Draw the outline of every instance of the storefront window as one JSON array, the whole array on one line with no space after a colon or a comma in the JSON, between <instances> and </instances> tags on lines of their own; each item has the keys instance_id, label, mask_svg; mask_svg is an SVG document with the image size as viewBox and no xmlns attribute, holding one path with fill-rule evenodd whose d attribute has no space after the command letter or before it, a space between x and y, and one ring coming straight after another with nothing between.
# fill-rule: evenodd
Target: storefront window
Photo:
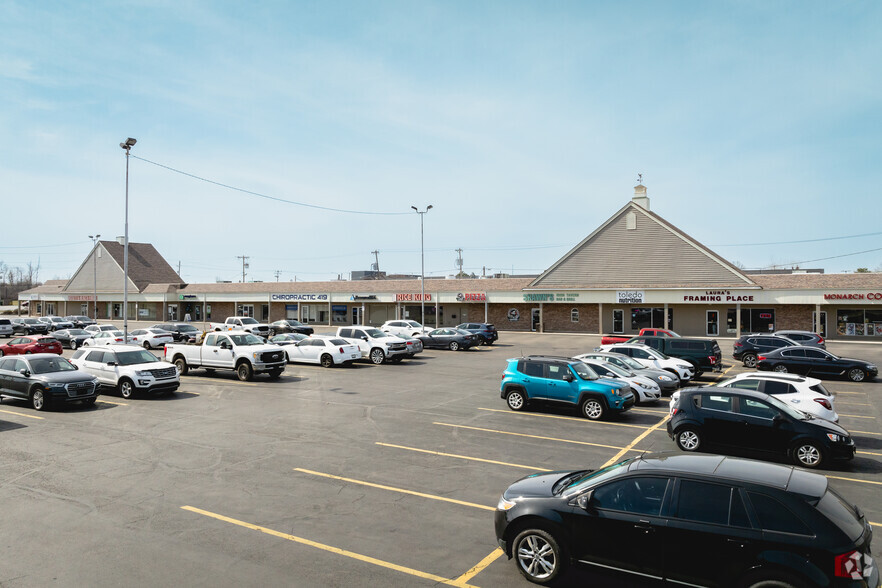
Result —
<instances>
[{"instance_id":1,"label":"storefront window","mask_svg":"<svg viewBox=\"0 0 882 588\"><path fill-rule=\"evenodd\" d=\"M861 309L837 309L837 333L840 335L855 336L864 334L864 311Z\"/></svg>"},{"instance_id":2,"label":"storefront window","mask_svg":"<svg viewBox=\"0 0 882 588\"><path fill-rule=\"evenodd\" d=\"M867 309L865 312L865 317L866 327L865 334L868 336L882 336L882 309Z\"/></svg>"},{"instance_id":3,"label":"storefront window","mask_svg":"<svg viewBox=\"0 0 882 588\"><path fill-rule=\"evenodd\" d=\"M571 311L571 322L576 323L580 322L579 321L579 309L574 307Z\"/></svg>"},{"instance_id":4,"label":"storefront window","mask_svg":"<svg viewBox=\"0 0 882 588\"><path fill-rule=\"evenodd\" d=\"M347 305L332 305L331 309L332 317L332 322L335 324L347 324Z\"/></svg>"},{"instance_id":5,"label":"storefront window","mask_svg":"<svg viewBox=\"0 0 882 588\"><path fill-rule=\"evenodd\" d=\"M741 333L754 333L773 332L775 329L775 313L774 309L765 309L741 308ZM730 333L735 333L736 327L736 310L731 308L727 312L727 327Z\"/></svg>"},{"instance_id":6,"label":"storefront window","mask_svg":"<svg viewBox=\"0 0 882 588\"><path fill-rule=\"evenodd\" d=\"M667 326L665 323L663 306L658 308L631 308L631 328L636 331L645 328L662 328L673 329L673 308L668 308Z\"/></svg>"}]
</instances>

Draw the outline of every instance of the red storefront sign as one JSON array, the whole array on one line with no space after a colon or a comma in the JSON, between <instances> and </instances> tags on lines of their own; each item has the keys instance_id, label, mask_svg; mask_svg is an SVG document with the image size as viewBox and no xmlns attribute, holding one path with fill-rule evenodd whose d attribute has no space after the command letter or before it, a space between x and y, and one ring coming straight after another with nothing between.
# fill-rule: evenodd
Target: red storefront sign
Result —
<instances>
[{"instance_id":1,"label":"red storefront sign","mask_svg":"<svg viewBox=\"0 0 882 588\"><path fill-rule=\"evenodd\" d=\"M870 292L865 294L861 293L849 293L845 294L835 293L824 293L824 300L882 300L882 292Z\"/></svg>"},{"instance_id":2,"label":"red storefront sign","mask_svg":"<svg viewBox=\"0 0 882 588\"><path fill-rule=\"evenodd\" d=\"M412 301L419 302L424 301L428 302L432 300L432 294L426 293L424 299L422 294L418 293L396 293L395 298L396 302L405 301Z\"/></svg>"}]
</instances>

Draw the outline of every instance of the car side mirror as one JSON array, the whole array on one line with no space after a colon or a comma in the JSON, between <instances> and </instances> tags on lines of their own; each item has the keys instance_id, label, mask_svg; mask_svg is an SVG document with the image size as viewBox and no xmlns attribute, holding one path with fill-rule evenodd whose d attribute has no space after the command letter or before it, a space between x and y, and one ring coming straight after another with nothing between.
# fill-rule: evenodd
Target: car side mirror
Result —
<instances>
[{"instance_id":1,"label":"car side mirror","mask_svg":"<svg viewBox=\"0 0 882 588\"><path fill-rule=\"evenodd\" d=\"M367 341L370 339L366 336L364 336L360 338L363 339L361 340Z\"/></svg>"},{"instance_id":2,"label":"car side mirror","mask_svg":"<svg viewBox=\"0 0 882 588\"><path fill-rule=\"evenodd\" d=\"M578 496L575 501L575 506L583 510L588 511L593 510L590 505L590 501L593 494L593 490L591 490Z\"/></svg>"},{"instance_id":3,"label":"car side mirror","mask_svg":"<svg viewBox=\"0 0 882 588\"><path fill-rule=\"evenodd\" d=\"M117 362L113 361L108 361L106 365L113 367L117 366Z\"/></svg>"},{"instance_id":4,"label":"car side mirror","mask_svg":"<svg viewBox=\"0 0 882 588\"><path fill-rule=\"evenodd\" d=\"M230 344L227 342L225 341L220 344L220 348L223 349L230 349Z\"/></svg>"},{"instance_id":5,"label":"car side mirror","mask_svg":"<svg viewBox=\"0 0 882 588\"><path fill-rule=\"evenodd\" d=\"M563 380L568 382L572 382L575 379L573 375L568 373L565 373L563 376Z\"/></svg>"},{"instance_id":6,"label":"car side mirror","mask_svg":"<svg viewBox=\"0 0 882 588\"><path fill-rule=\"evenodd\" d=\"M830 356L825 356L825 360L827 361L831 361L834 359Z\"/></svg>"},{"instance_id":7,"label":"car side mirror","mask_svg":"<svg viewBox=\"0 0 882 588\"><path fill-rule=\"evenodd\" d=\"M26 378L30 376L30 371L26 368L21 368L19 371L19 373L26 377Z\"/></svg>"},{"instance_id":8,"label":"car side mirror","mask_svg":"<svg viewBox=\"0 0 882 588\"><path fill-rule=\"evenodd\" d=\"M773 417L772 422L773 420L773 425L777 426L783 423L787 420L782 414L778 413Z\"/></svg>"}]
</instances>

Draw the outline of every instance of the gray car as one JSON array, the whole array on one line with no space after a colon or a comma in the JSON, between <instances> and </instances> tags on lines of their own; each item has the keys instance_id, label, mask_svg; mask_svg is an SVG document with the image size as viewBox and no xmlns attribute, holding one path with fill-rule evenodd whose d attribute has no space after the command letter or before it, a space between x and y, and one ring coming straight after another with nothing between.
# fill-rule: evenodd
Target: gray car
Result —
<instances>
[{"instance_id":1,"label":"gray car","mask_svg":"<svg viewBox=\"0 0 882 588\"><path fill-rule=\"evenodd\" d=\"M629 369L620 367L598 358L588 358L584 354L573 358L581 360L593 370L602 378L608 378L627 382L635 394L635 403L658 401L662 395L658 381L637 373Z\"/></svg>"},{"instance_id":2,"label":"gray car","mask_svg":"<svg viewBox=\"0 0 882 588\"><path fill-rule=\"evenodd\" d=\"M613 352L591 352L580 356L578 358L596 359L608 362L620 368L632 371L638 375L646 377L659 384L663 395L670 395L679 388L680 384L679 378L671 372L664 370L648 368L626 355Z\"/></svg>"},{"instance_id":3,"label":"gray car","mask_svg":"<svg viewBox=\"0 0 882 588\"><path fill-rule=\"evenodd\" d=\"M44 410L54 405L71 402L80 402L88 406L94 405L98 395L97 388L98 380L93 376L80 370L66 359L56 354L41 353L28 355L8 356L0 359L0 395L29 401L35 410Z\"/></svg>"},{"instance_id":4,"label":"gray car","mask_svg":"<svg viewBox=\"0 0 882 588\"><path fill-rule=\"evenodd\" d=\"M772 333L772 335L784 337L793 341L799 345L826 349L825 341L821 336L815 333L807 331L791 330L782 330Z\"/></svg>"}]
</instances>

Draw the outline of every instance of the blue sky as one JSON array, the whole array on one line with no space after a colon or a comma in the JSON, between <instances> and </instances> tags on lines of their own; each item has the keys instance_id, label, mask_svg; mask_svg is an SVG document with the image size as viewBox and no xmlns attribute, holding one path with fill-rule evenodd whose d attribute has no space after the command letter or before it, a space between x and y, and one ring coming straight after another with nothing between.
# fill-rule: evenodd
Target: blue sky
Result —
<instances>
[{"instance_id":1,"label":"blue sky","mask_svg":"<svg viewBox=\"0 0 882 588\"><path fill-rule=\"evenodd\" d=\"M369 268L377 249L382 271L420 273L420 220L409 206L434 206L425 218L426 274L454 274L456 249L462 247L465 271L539 273L629 201L639 172L648 188L653 210L726 258L752 268L796 262L834 272L882 268L882 251L847 255L882 247L882 230L873 223L879 209L875 176L882 156L881 5L877 2L255 2L5 2L0 5L0 173L6 222L0 237L0 261L16 267L39 261L41 279L67 278L92 248L88 234L123 235L125 158L119 143L129 136L138 139L130 164L129 240L152 243L189 283L241 279L241 255L249 256L248 280L321 280ZM333 212L257 197L169 171L148 161L273 198L369 214ZM804 240L815 242L758 246L749 244Z\"/></svg>"}]
</instances>

